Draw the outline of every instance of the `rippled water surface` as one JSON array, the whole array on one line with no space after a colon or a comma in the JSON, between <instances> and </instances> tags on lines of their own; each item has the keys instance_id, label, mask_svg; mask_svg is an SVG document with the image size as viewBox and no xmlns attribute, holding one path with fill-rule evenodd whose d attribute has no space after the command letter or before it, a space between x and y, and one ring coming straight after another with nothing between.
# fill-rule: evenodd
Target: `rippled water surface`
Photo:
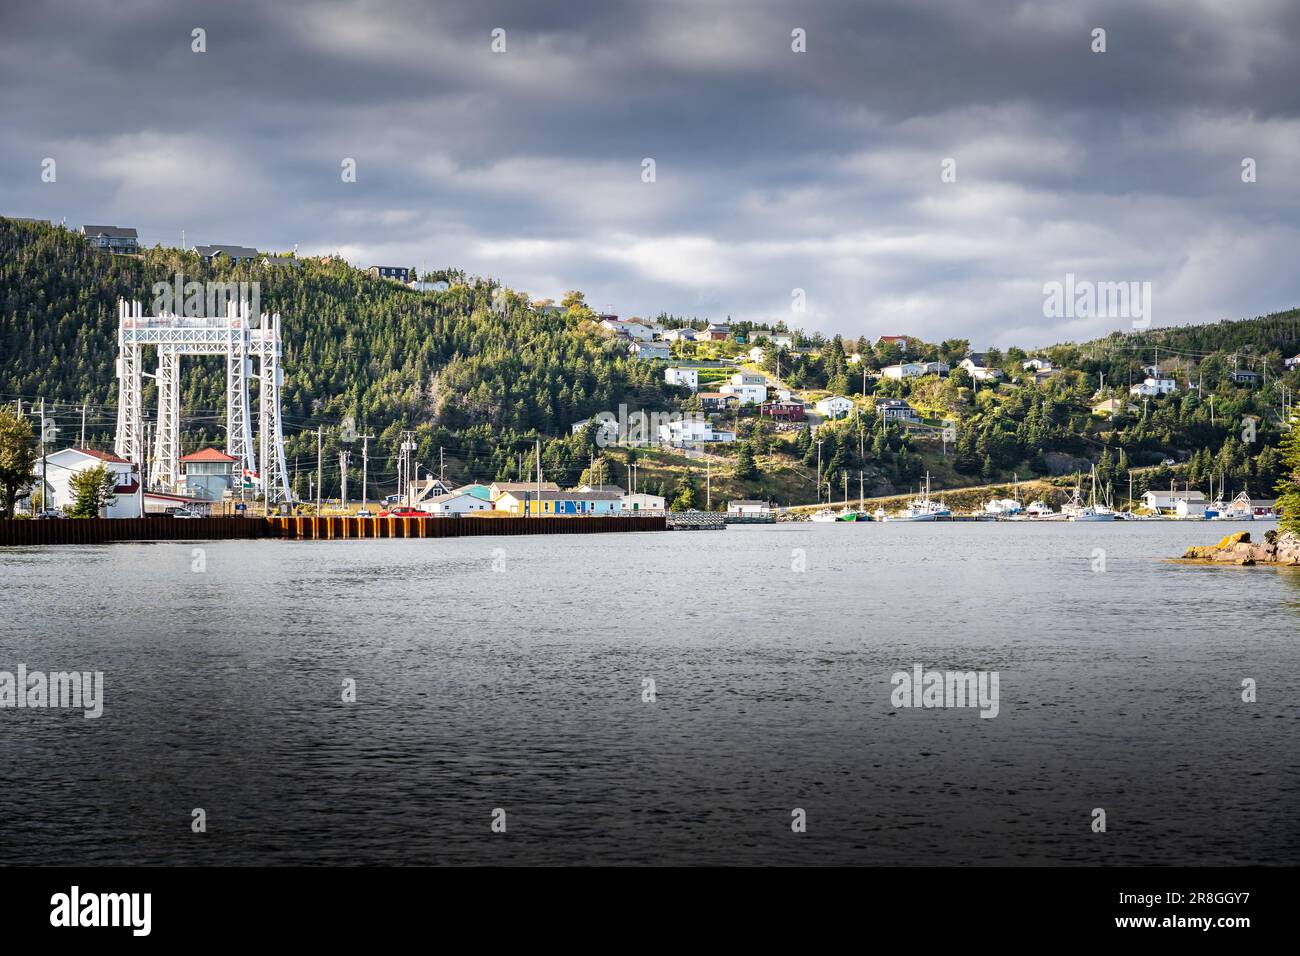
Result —
<instances>
[{"instance_id":1,"label":"rippled water surface","mask_svg":"<svg viewBox=\"0 0 1300 956\"><path fill-rule=\"evenodd\" d=\"M241 541L0 550L0 670L103 670L106 701L100 720L66 712L0 709L0 863L543 863L1178 864L1300 863L1300 572L1179 565L1162 560L1236 528L1186 523L784 525L689 533L332 542ZM890 676L919 662L931 670L998 670L1001 712L892 708ZM1258 703L1241 702L1242 679L1258 681ZM807 833L791 832L791 809L806 810ZM1091 833L1092 809L1106 810L1107 833ZM191 833L191 811L206 810L207 833ZM506 810L506 833L491 832L493 809ZM344 680L356 680L356 703L341 701ZM644 679L654 679L657 700L642 701Z\"/></svg>"}]
</instances>

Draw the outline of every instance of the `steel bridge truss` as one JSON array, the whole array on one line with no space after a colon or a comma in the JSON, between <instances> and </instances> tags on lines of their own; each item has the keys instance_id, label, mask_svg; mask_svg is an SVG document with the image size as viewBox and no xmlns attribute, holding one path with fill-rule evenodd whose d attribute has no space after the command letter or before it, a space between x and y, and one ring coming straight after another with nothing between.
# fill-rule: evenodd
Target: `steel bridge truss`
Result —
<instances>
[{"instance_id":1,"label":"steel bridge truss","mask_svg":"<svg viewBox=\"0 0 1300 956\"><path fill-rule=\"evenodd\" d=\"M227 303L224 317L145 316L140 302L119 301L119 317L117 370L119 390L115 450L118 455L141 466L152 488L171 489L179 486L181 355L222 355L226 366L226 453L235 458L236 479L242 482L245 472L259 474L267 504L291 500L284 449L280 394L282 382L280 316L262 313L255 325L247 300ZM145 447L142 390L143 348L157 349L158 416L152 449ZM254 445L249 385L256 359L258 384L258 446Z\"/></svg>"}]
</instances>

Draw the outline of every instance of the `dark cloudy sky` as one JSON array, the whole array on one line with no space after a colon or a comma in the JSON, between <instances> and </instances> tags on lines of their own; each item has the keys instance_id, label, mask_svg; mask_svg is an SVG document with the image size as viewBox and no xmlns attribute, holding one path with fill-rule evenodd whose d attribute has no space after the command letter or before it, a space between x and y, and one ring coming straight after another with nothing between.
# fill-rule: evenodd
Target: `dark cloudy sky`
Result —
<instances>
[{"instance_id":1,"label":"dark cloudy sky","mask_svg":"<svg viewBox=\"0 0 1300 956\"><path fill-rule=\"evenodd\" d=\"M190 3L171 0L2 0L0 25L0 213L137 227L146 243L219 242L340 254L357 264L456 265L543 298L574 287L623 315L671 313L786 321L827 332L969 337L977 346L1078 339L1127 325L1118 319L1044 319L1043 284L1072 273L1087 281L1151 281L1155 325L1252 315L1300 304L1297 234L1300 227L1300 4L1293 2L998 2L779 2L764 0L502 2ZM40 182L43 158L57 160L57 183ZM207 53L191 52L191 30L206 29ZM807 313L791 314L793 288L806 290ZM341 182L343 158L357 160L357 183ZM1242 158L1256 160L1258 182L1242 183ZM806 30L807 53L791 52L792 29ZM1093 28L1106 29L1106 53L1091 52ZM943 159L956 160L957 182L941 182ZM505 29L506 53L491 52L493 29ZM645 157L656 160L656 182L641 181Z\"/></svg>"}]
</instances>

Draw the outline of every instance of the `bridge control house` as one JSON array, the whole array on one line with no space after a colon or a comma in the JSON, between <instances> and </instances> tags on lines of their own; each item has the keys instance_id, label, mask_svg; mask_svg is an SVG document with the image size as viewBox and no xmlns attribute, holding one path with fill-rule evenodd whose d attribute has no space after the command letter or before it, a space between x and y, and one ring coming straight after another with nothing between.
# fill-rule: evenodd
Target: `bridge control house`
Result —
<instances>
[{"instance_id":1,"label":"bridge control house","mask_svg":"<svg viewBox=\"0 0 1300 956\"><path fill-rule=\"evenodd\" d=\"M235 488L234 469L237 459L214 448L209 447L179 458L183 473L183 487L186 495L192 498L209 501L221 501L226 492Z\"/></svg>"}]
</instances>

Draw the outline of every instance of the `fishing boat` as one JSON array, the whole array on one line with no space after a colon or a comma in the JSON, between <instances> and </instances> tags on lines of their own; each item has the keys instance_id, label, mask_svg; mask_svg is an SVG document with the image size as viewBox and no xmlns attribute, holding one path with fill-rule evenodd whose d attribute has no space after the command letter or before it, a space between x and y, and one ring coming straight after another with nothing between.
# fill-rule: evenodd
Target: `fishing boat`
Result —
<instances>
[{"instance_id":1,"label":"fishing boat","mask_svg":"<svg viewBox=\"0 0 1300 956\"><path fill-rule=\"evenodd\" d=\"M1057 511L1048 503L1039 499L1032 502L1025 508L1024 515L1030 520L1064 520L1068 517Z\"/></svg>"},{"instance_id":2,"label":"fishing boat","mask_svg":"<svg viewBox=\"0 0 1300 956\"><path fill-rule=\"evenodd\" d=\"M1096 498L1096 471L1094 465L1091 474L1090 503L1086 505L1082 504L1080 484L1076 484L1076 488L1071 500L1062 510L1071 521L1117 521L1117 515L1111 508L1103 504L1098 504Z\"/></svg>"},{"instance_id":3,"label":"fishing boat","mask_svg":"<svg viewBox=\"0 0 1300 956\"><path fill-rule=\"evenodd\" d=\"M866 512L845 508L836 516L836 521L847 522L869 522L871 518L870 514Z\"/></svg>"},{"instance_id":4,"label":"fishing boat","mask_svg":"<svg viewBox=\"0 0 1300 956\"><path fill-rule=\"evenodd\" d=\"M930 498L930 476L927 471L925 489L917 498L910 502L904 511L896 515L886 515L883 520L888 521L934 521L940 518L950 518L952 513L950 509L941 501L937 502Z\"/></svg>"},{"instance_id":5,"label":"fishing boat","mask_svg":"<svg viewBox=\"0 0 1300 956\"><path fill-rule=\"evenodd\" d=\"M840 520L838 514L830 508L826 508L813 513L808 520L815 522L834 522Z\"/></svg>"}]
</instances>

